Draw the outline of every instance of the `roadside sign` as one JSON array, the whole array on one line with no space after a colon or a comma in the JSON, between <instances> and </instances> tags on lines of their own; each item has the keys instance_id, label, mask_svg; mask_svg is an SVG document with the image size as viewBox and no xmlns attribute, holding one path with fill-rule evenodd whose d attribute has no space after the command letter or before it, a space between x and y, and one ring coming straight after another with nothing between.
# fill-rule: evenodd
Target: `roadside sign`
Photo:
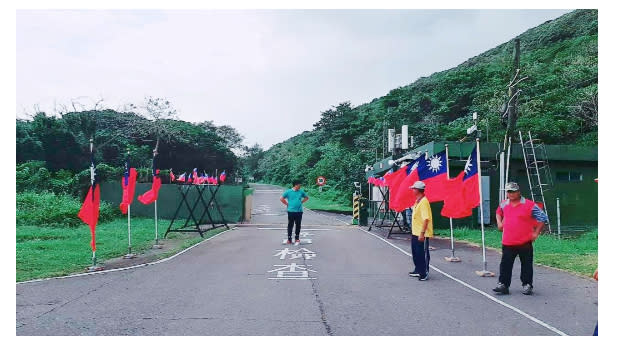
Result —
<instances>
[{"instance_id":1,"label":"roadside sign","mask_svg":"<svg viewBox=\"0 0 620 348\"><path fill-rule=\"evenodd\" d=\"M326 181L325 177L321 176L320 176L318 177L317 177L316 181L317 185L321 186L325 185Z\"/></svg>"}]
</instances>

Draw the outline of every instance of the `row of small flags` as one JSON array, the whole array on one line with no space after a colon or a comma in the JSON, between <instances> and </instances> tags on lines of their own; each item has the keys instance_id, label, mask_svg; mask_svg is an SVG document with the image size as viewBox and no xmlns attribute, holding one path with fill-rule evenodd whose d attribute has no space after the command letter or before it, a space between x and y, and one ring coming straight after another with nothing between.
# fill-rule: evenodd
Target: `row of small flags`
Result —
<instances>
[{"instance_id":1,"label":"row of small flags","mask_svg":"<svg viewBox=\"0 0 620 348\"><path fill-rule=\"evenodd\" d=\"M414 205L416 199L413 190L409 188L417 181L423 181L426 185L425 194L429 202L445 202L440 214L445 217L456 218L461 218L473 215L471 210L480 204L478 169L476 153L476 148L474 147L463 170L454 178L449 177L447 169L449 160L445 150L432 156L424 155L395 171L390 169L382 178L368 177L368 183L375 185L389 188L389 208L397 212L401 212Z\"/></svg>"},{"instance_id":2,"label":"row of small flags","mask_svg":"<svg viewBox=\"0 0 620 348\"><path fill-rule=\"evenodd\" d=\"M90 227L91 233L91 248L94 253L96 251L95 230L98 221L100 202L100 187L96 177L94 159L91 152L91 184L82 206L78 214L79 218ZM137 177L137 172L135 168L130 168L127 160L121 181L122 191L122 199L120 205L120 209L123 214L127 214L129 205L133 202ZM153 168L153 180L151 189L143 194L138 196L138 200L143 204L147 205L156 202L161 184L160 170L155 168L155 162ZM218 178L209 176L205 174L199 176L196 167L193 172L186 178L184 173L176 179L177 182L200 184L218 184ZM219 183L223 183L226 179L226 174L224 170L219 177ZM175 177L171 168L170 173L171 182L175 182Z\"/></svg>"},{"instance_id":3,"label":"row of small flags","mask_svg":"<svg viewBox=\"0 0 620 348\"><path fill-rule=\"evenodd\" d=\"M226 178L226 173L224 170L219 176L219 182L218 177L214 176L212 177L205 173L199 175L196 167L187 177L185 172L176 178L171 168L170 173L170 181L173 182L176 180L178 182L198 184L210 184L215 185L225 182Z\"/></svg>"}]
</instances>

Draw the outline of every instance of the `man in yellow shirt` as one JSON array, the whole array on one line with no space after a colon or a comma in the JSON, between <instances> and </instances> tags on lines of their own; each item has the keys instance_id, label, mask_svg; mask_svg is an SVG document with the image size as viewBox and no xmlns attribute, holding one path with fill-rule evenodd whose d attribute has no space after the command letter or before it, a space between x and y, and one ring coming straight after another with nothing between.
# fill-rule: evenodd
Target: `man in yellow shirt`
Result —
<instances>
[{"instance_id":1,"label":"man in yellow shirt","mask_svg":"<svg viewBox=\"0 0 620 348\"><path fill-rule=\"evenodd\" d=\"M430 257L429 248L429 238L433 237L433 229L432 214L429 201L425 196L425 184L421 181L417 181L409 188L413 190L417 200L412 208L412 222L411 226L412 236L411 244L414 267L414 271L409 273L410 276L417 277L419 281L426 281L428 277Z\"/></svg>"}]
</instances>

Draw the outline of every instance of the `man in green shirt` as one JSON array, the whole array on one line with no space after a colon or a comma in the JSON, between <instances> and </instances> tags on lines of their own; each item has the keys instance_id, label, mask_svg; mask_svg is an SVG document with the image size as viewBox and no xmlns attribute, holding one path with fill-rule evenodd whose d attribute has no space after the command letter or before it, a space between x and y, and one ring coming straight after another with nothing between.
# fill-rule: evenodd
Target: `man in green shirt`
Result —
<instances>
[{"instance_id":1,"label":"man in green shirt","mask_svg":"<svg viewBox=\"0 0 620 348\"><path fill-rule=\"evenodd\" d=\"M283 204L287 206L288 220L288 225L287 229L288 237L287 244L292 244L292 232L293 224L295 224L295 245L299 245L300 241L299 239L303 209L302 204L309 199L308 195L301 189L301 181L295 180L292 188L285 191L280 199Z\"/></svg>"}]
</instances>

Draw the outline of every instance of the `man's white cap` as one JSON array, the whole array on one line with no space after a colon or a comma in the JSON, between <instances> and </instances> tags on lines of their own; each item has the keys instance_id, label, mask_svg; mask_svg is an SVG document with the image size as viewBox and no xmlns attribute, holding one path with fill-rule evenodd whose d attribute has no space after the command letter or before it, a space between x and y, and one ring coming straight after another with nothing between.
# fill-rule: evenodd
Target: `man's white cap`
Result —
<instances>
[{"instance_id":1,"label":"man's white cap","mask_svg":"<svg viewBox=\"0 0 620 348\"><path fill-rule=\"evenodd\" d=\"M421 181L416 181L413 185L408 188L413 189L419 189L424 190L425 188L425 183Z\"/></svg>"}]
</instances>

